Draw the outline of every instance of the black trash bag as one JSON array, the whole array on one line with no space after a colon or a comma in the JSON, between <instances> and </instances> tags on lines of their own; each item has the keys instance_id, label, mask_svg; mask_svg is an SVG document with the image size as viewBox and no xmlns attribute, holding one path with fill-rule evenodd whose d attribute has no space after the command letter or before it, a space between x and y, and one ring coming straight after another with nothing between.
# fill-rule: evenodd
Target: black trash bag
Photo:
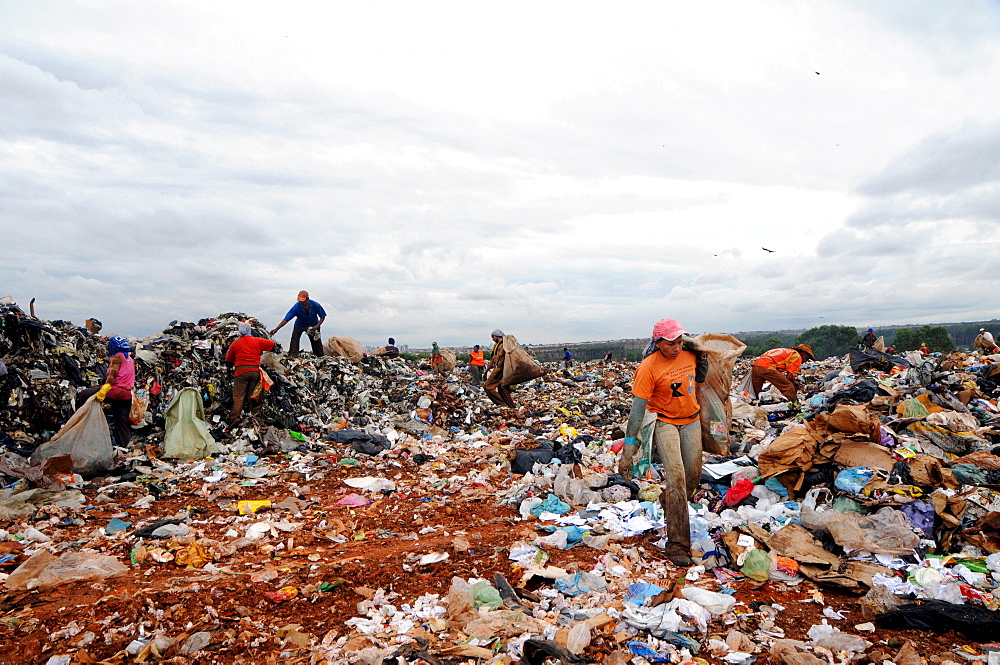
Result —
<instances>
[{"instance_id":1,"label":"black trash bag","mask_svg":"<svg viewBox=\"0 0 1000 665\"><path fill-rule=\"evenodd\" d=\"M565 648L553 641L530 639L524 642L522 649L522 660L528 665L544 665L545 661L550 658L558 660L563 665L575 665L589 662L585 657L574 655Z\"/></svg>"},{"instance_id":2,"label":"black trash bag","mask_svg":"<svg viewBox=\"0 0 1000 665\"><path fill-rule=\"evenodd\" d=\"M511 473L521 475L530 473L535 463L548 464L553 460L555 443L553 441L545 439L537 440L538 446L532 449L515 449L515 457L511 464Z\"/></svg>"},{"instance_id":3,"label":"black trash bag","mask_svg":"<svg viewBox=\"0 0 1000 665\"><path fill-rule=\"evenodd\" d=\"M391 448L391 444L387 438L381 435L375 434L370 434L356 430L345 429L332 432L326 440L341 444L350 445L356 452L371 456L376 456L384 450Z\"/></svg>"},{"instance_id":4,"label":"black trash bag","mask_svg":"<svg viewBox=\"0 0 1000 665\"><path fill-rule=\"evenodd\" d=\"M891 471L887 482L891 485L914 485L909 464L905 461L897 461L894 465Z\"/></svg>"},{"instance_id":5,"label":"black trash bag","mask_svg":"<svg viewBox=\"0 0 1000 665\"><path fill-rule=\"evenodd\" d=\"M167 538L170 536L154 536L153 532L160 527L168 525L177 525L184 524L186 520L180 519L163 519L140 529L138 529L132 532L132 536L136 538Z\"/></svg>"},{"instance_id":6,"label":"black trash bag","mask_svg":"<svg viewBox=\"0 0 1000 665\"><path fill-rule=\"evenodd\" d=\"M1000 364L994 363L990 363L979 370L976 381L981 391L989 395L997 393L1000 389Z\"/></svg>"},{"instance_id":7,"label":"black trash bag","mask_svg":"<svg viewBox=\"0 0 1000 665\"><path fill-rule=\"evenodd\" d=\"M619 485L628 488L631 493L630 500L637 500L640 488L635 482L626 479L618 473L614 473L608 476L606 485L604 487L610 487L615 485ZM595 490L603 489L603 487L593 487L589 488Z\"/></svg>"},{"instance_id":8,"label":"black trash bag","mask_svg":"<svg viewBox=\"0 0 1000 665\"><path fill-rule=\"evenodd\" d=\"M75 386L87 386L86 382L82 376L79 364L73 357L67 354L61 354L64 369L64 373L67 379Z\"/></svg>"},{"instance_id":9,"label":"black trash bag","mask_svg":"<svg viewBox=\"0 0 1000 665\"><path fill-rule=\"evenodd\" d=\"M891 355L873 349L869 353L859 349L852 349L849 354L851 369L855 372L867 369L889 372L894 365L901 365L905 367L910 367L910 363L906 359L899 356Z\"/></svg>"},{"instance_id":10,"label":"black trash bag","mask_svg":"<svg viewBox=\"0 0 1000 665\"><path fill-rule=\"evenodd\" d=\"M583 459L582 452L571 443L563 444L557 441L554 447L554 457L559 459L562 464L570 465L575 464L582 463Z\"/></svg>"},{"instance_id":11,"label":"black trash bag","mask_svg":"<svg viewBox=\"0 0 1000 665\"><path fill-rule=\"evenodd\" d=\"M879 617L874 620L880 627L897 630L906 629L932 630L937 632L956 631L973 640L984 642L995 640L1000 633L1000 613L983 607L971 605L957 605L937 600L928 600L913 604L904 605Z\"/></svg>"},{"instance_id":12,"label":"black trash bag","mask_svg":"<svg viewBox=\"0 0 1000 665\"><path fill-rule=\"evenodd\" d=\"M865 379L837 392L830 399L827 406L832 410L837 403L850 400L859 403L869 403L878 393L878 384L872 379Z\"/></svg>"}]
</instances>

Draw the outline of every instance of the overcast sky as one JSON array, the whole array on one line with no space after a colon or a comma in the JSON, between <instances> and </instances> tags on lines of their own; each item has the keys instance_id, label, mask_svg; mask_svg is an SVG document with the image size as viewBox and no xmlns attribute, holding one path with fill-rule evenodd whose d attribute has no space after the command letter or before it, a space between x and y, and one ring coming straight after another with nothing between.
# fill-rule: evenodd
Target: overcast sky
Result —
<instances>
[{"instance_id":1,"label":"overcast sky","mask_svg":"<svg viewBox=\"0 0 1000 665\"><path fill-rule=\"evenodd\" d=\"M241 310L275 326L303 287L328 310L324 332L380 345L388 334L411 346L483 344L496 326L530 344L647 336L656 319L675 317L691 332L979 320L1000 315L1000 3L983 1L565 2L67 2L0 0L0 292L48 319L100 318L110 334L153 335L168 323Z\"/></svg>"}]
</instances>

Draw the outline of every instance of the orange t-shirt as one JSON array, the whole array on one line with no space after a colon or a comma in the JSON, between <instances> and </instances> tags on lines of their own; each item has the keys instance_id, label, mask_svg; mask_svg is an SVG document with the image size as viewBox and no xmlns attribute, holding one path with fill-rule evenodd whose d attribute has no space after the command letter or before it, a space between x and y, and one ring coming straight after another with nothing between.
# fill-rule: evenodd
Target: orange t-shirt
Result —
<instances>
[{"instance_id":1,"label":"orange t-shirt","mask_svg":"<svg viewBox=\"0 0 1000 665\"><path fill-rule=\"evenodd\" d=\"M658 350L643 360L637 369L633 380L632 395L647 400L647 410L656 413L659 419L679 426L699 420L700 408L697 400L695 377L697 357L692 353L683 349L675 359L667 359Z\"/></svg>"},{"instance_id":2,"label":"orange t-shirt","mask_svg":"<svg viewBox=\"0 0 1000 665\"><path fill-rule=\"evenodd\" d=\"M480 350L481 351L470 351L470 364L474 366L485 366L484 351Z\"/></svg>"}]
</instances>

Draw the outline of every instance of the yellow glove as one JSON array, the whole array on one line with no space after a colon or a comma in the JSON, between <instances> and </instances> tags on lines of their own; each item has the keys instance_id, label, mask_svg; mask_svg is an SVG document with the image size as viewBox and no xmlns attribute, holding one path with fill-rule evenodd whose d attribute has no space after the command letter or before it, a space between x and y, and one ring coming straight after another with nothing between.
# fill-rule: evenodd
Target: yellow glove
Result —
<instances>
[{"instance_id":1,"label":"yellow glove","mask_svg":"<svg viewBox=\"0 0 1000 665\"><path fill-rule=\"evenodd\" d=\"M111 389L111 384L105 383L101 388L95 395L98 402L103 402L107 394Z\"/></svg>"}]
</instances>

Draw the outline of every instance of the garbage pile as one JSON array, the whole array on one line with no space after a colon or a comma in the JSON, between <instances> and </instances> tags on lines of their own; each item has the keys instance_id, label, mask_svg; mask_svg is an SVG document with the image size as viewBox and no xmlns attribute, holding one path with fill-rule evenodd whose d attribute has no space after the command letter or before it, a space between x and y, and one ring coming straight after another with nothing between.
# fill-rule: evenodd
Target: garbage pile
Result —
<instances>
[{"instance_id":1,"label":"garbage pile","mask_svg":"<svg viewBox=\"0 0 1000 665\"><path fill-rule=\"evenodd\" d=\"M658 460L649 448L627 479L616 473L635 363L587 362L565 371L552 362L545 376L515 388L518 413L499 412L459 368L443 379L406 360L266 356L263 363L275 384L257 412L233 430L225 427L230 378L221 360L243 314L227 314L193 323L170 323L162 334L134 341L139 390L148 405L128 447L116 446L112 465L86 478L58 455L35 465L32 456L77 410L75 388L100 382L106 359L104 341L68 323L33 320L9 302L3 311L0 494L0 643L19 644L18 662L326 662L533 663L754 662L814 663L859 660L914 665L935 654L938 660L988 660L997 631L1000 590L1000 419L997 409L996 359L968 356L837 358L807 365L801 404L787 403L779 394L746 395L740 380L748 368L717 335L715 377L733 377L729 401L706 409L707 450L701 487L689 507L696 566L679 570L657 551L663 542ZM188 456L169 456L172 410L185 399L205 427L190 438L215 446ZM951 631L945 648L928 631Z\"/></svg>"}]
</instances>

